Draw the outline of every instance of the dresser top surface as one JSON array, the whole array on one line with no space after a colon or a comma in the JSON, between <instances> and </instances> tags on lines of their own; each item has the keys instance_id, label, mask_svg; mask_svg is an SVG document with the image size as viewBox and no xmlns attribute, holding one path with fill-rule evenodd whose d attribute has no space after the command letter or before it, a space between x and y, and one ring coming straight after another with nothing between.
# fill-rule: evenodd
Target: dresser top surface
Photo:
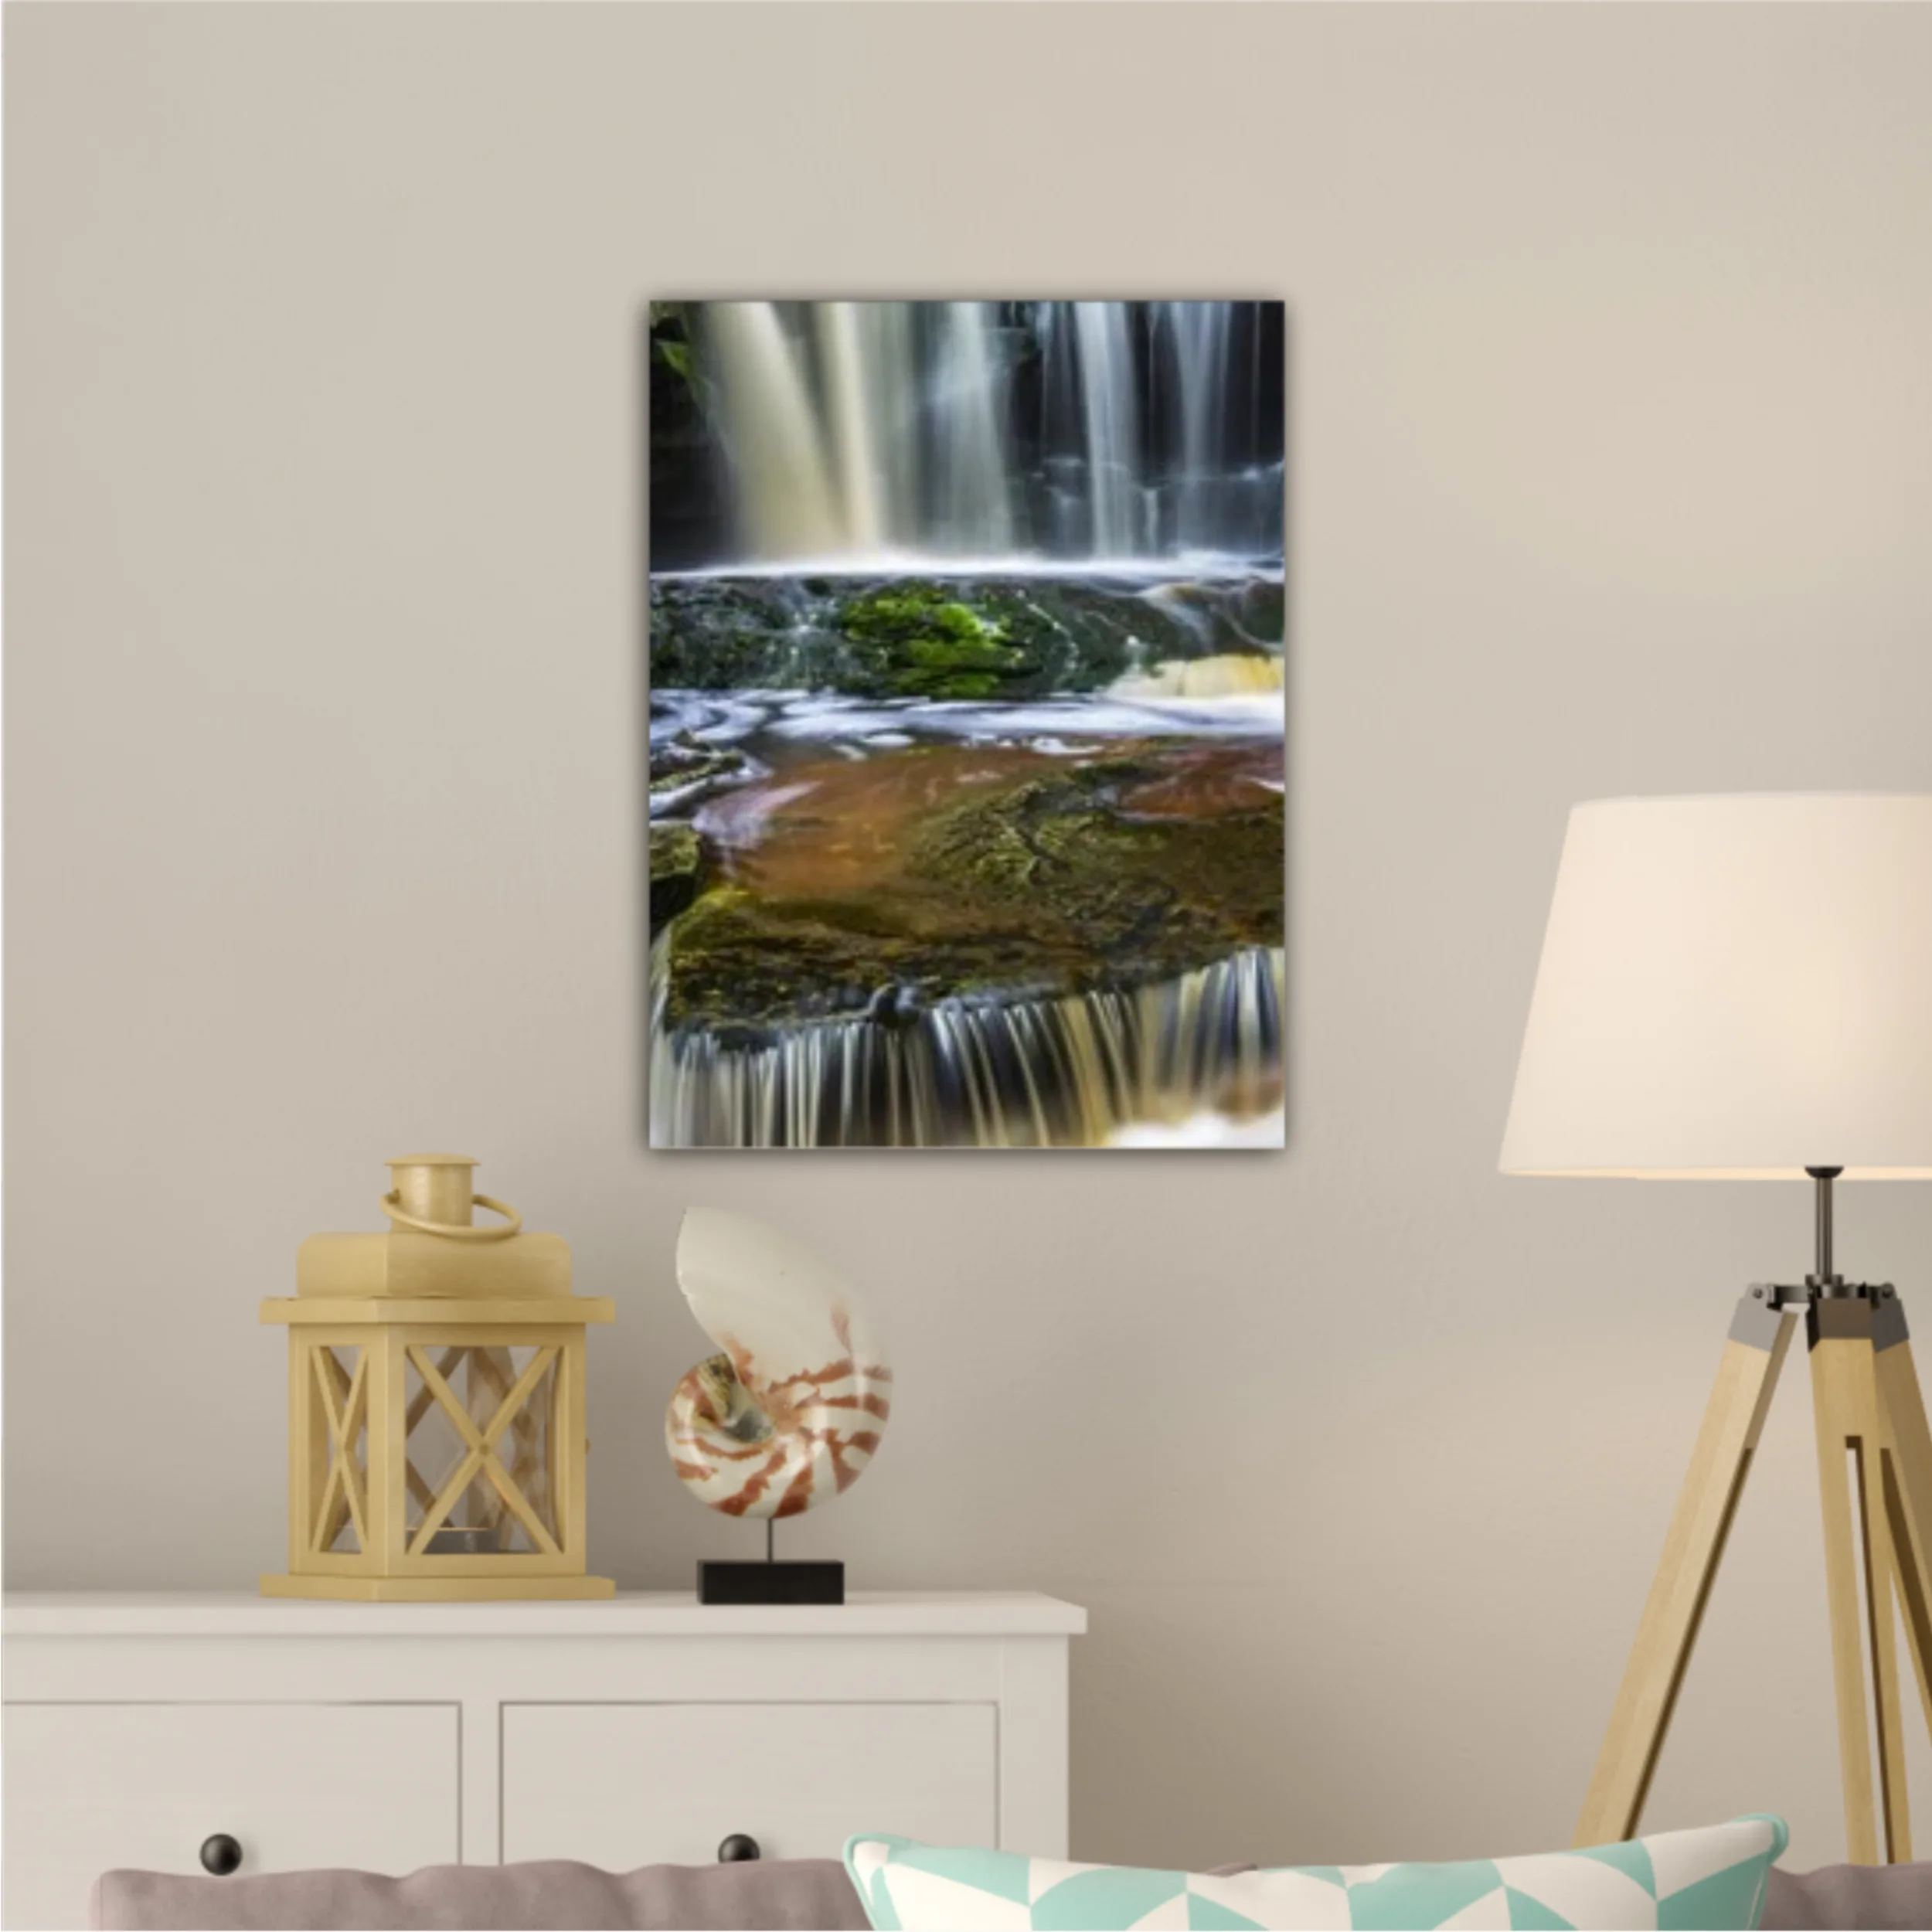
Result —
<instances>
[{"instance_id":1,"label":"dresser top surface","mask_svg":"<svg viewBox=\"0 0 1932 1932\"><path fill-rule=\"evenodd\" d=\"M7 1593L0 1628L6 1637L337 1636L435 1637L999 1637L1080 1635L1087 1625L1084 1608L1040 1594L993 1592L854 1592L843 1606L700 1606L689 1592L624 1592L607 1600L379 1604L264 1598L247 1592L162 1593L101 1591Z\"/></svg>"}]
</instances>

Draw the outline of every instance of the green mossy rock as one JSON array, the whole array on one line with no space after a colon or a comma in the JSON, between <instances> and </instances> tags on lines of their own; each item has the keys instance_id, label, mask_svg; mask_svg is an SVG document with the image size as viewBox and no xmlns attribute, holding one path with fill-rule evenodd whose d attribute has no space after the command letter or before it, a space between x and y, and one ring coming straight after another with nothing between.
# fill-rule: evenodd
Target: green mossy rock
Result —
<instances>
[{"instance_id":1,"label":"green mossy rock","mask_svg":"<svg viewBox=\"0 0 1932 1932\"><path fill-rule=\"evenodd\" d=\"M659 929L695 902L702 888L705 865L702 842L692 826L679 823L658 823L650 826L650 920L654 929Z\"/></svg>"},{"instance_id":2,"label":"green mossy rock","mask_svg":"<svg viewBox=\"0 0 1932 1932\"><path fill-rule=\"evenodd\" d=\"M1007 628L999 617L934 584L914 582L872 591L848 600L837 612L838 630L846 645L841 688L869 697L988 699L1025 683L1038 666L1008 641Z\"/></svg>"},{"instance_id":3,"label":"green mossy rock","mask_svg":"<svg viewBox=\"0 0 1932 1932\"><path fill-rule=\"evenodd\" d=\"M660 689L828 690L862 697L1019 701L1104 689L1123 675L1162 662L1233 653L1278 654L1283 620L1281 581L1260 576L1136 582L1067 577L847 579L659 576L650 586L651 681Z\"/></svg>"},{"instance_id":4,"label":"green mossy rock","mask_svg":"<svg viewBox=\"0 0 1932 1932\"><path fill-rule=\"evenodd\" d=\"M914 582L874 591L850 599L840 611L841 628L852 639L889 647L911 641L931 641L967 645L999 640L1000 628L979 616L969 604L934 584Z\"/></svg>"}]
</instances>

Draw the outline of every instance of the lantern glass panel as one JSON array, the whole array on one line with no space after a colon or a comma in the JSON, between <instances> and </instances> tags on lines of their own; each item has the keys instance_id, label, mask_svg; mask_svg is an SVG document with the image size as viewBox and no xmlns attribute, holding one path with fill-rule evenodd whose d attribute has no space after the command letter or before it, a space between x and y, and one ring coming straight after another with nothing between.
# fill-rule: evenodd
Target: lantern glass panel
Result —
<instances>
[{"instance_id":1,"label":"lantern glass panel","mask_svg":"<svg viewBox=\"0 0 1932 1932\"><path fill-rule=\"evenodd\" d=\"M405 1414L406 1421L406 1536L412 1553L434 1556L556 1553L559 1544L553 1440L559 1356L556 1347L479 1345L410 1347L406 1354Z\"/></svg>"}]
</instances>

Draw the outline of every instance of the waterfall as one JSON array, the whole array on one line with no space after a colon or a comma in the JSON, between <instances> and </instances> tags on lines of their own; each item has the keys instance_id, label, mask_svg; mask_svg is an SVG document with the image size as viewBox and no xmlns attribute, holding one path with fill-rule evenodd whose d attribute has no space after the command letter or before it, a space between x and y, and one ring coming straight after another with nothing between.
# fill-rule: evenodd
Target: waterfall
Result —
<instances>
[{"instance_id":1,"label":"waterfall","mask_svg":"<svg viewBox=\"0 0 1932 1932\"><path fill-rule=\"evenodd\" d=\"M1128 556L1139 548L1141 495L1133 362L1125 306L1121 303L1093 301L1070 304L1080 366L1086 447L1087 492L1091 508L1093 551L1100 556Z\"/></svg>"},{"instance_id":2,"label":"waterfall","mask_svg":"<svg viewBox=\"0 0 1932 1932\"><path fill-rule=\"evenodd\" d=\"M1265 560L1281 549L1281 449L1265 359L1280 349L1279 314L1271 304L1177 301L712 303L690 304L703 429L723 449L732 532L717 531L711 563L751 568L806 560L835 567L906 556L1160 560L1189 549ZM682 529L666 549L688 555L692 540Z\"/></svg>"},{"instance_id":3,"label":"waterfall","mask_svg":"<svg viewBox=\"0 0 1932 1932\"><path fill-rule=\"evenodd\" d=\"M902 302L869 302L855 305L869 389L875 465L887 535L891 542L903 546L916 547L922 481L920 390L912 304Z\"/></svg>"},{"instance_id":4,"label":"waterfall","mask_svg":"<svg viewBox=\"0 0 1932 1932\"><path fill-rule=\"evenodd\" d=\"M1257 947L1174 978L1133 988L1014 1000L949 998L901 1023L862 1017L796 1022L742 1044L702 1028L668 1029L661 951L654 952L649 1100L651 1144L660 1147L941 1146L1022 1147L1096 1145L1138 1121L1176 1122L1206 1111L1248 1117L1279 1104L1284 953Z\"/></svg>"},{"instance_id":5,"label":"waterfall","mask_svg":"<svg viewBox=\"0 0 1932 1932\"><path fill-rule=\"evenodd\" d=\"M815 403L800 360L773 303L745 302L712 304L707 317L724 402L733 464L738 478L740 519L756 555L774 557L813 554L838 547L848 527L838 509L828 468Z\"/></svg>"},{"instance_id":6,"label":"waterfall","mask_svg":"<svg viewBox=\"0 0 1932 1932\"><path fill-rule=\"evenodd\" d=\"M932 433L938 489L934 533L940 548L983 556L1005 554L1012 547L1013 533L1009 496L1010 469L1005 427L1006 386L994 341L990 304L954 301L942 305L931 403Z\"/></svg>"},{"instance_id":7,"label":"waterfall","mask_svg":"<svg viewBox=\"0 0 1932 1932\"><path fill-rule=\"evenodd\" d=\"M1230 345L1233 306L1227 303L1174 301L1163 304L1179 415L1180 468L1176 495L1175 536L1183 546L1198 548L1212 543L1216 532L1216 485L1226 466Z\"/></svg>"},{"instance_id":8,"label":"waterfall","mask_svg":"<svg viewBox=\"0 0 1932 1932\"><path fill-rule=\"evenodd\" d=\"M828 413L844 515L842 536L860 547L876 547L884 537L885 528L881 453L872 419L873 397L867 373L867 359L860 338L862 306L845 301L819 304L816 311L821 355L825 371Z\"/></svg>"}]
</instances>

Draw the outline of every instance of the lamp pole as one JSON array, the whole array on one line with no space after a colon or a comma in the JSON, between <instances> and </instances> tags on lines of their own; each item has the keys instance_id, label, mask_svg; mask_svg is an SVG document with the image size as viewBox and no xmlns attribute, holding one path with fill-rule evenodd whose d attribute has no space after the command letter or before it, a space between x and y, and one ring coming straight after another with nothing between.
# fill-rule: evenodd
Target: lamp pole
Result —
<instances>
[{"instance_id":1,"label":"lamp pole","mask_svg":"<svg viewBox=\"0 0 1932 1932\"><path fill-rule=\"evenodd\" d=\"M1834 1182L1843 1173L1841 1167L1810 1166L1805 1171L1815 1184L1815 1269L1806 1284L1828 1294L1839 1295L1852 1291L1834 1269Z\"/></svg>"}]
</instances>

